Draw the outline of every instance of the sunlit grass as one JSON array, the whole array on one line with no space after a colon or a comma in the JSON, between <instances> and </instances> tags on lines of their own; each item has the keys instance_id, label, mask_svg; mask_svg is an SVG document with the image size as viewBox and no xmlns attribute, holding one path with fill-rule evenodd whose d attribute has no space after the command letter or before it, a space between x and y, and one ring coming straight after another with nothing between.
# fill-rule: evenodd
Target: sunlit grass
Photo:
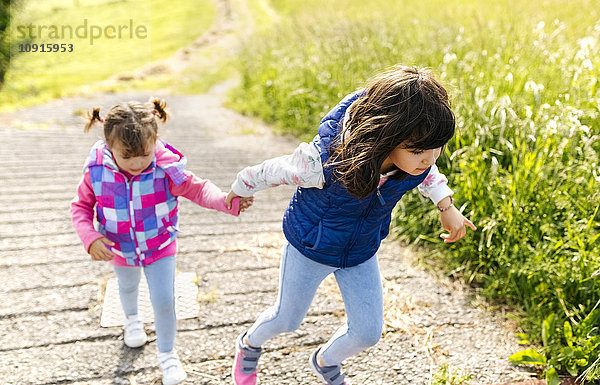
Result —
<instances>
[{"instance_id":1,"label":"sunlit grass","mask_svg":"<svg viewBox=\"0 0 600 385\"><path fill-rule=\"evenodd\" d=\"M169 2L132 0L121 1L53 0L45 2L28 1L20 12L16 12L11 35L13 51L18 50L20 44L64 43L73 45L73 52L55 53L21 53L13 56L4 86L0 92L0 109L5 110L37 103L68 94L80 86L97 82L123 71L131 71L172 55L176 50L190 43L208 29L214 20L216 7L212 0L174 0ZM91 39L91 25L102 27L114 26L109 37L106 33L96 39ZM88 36L79 38L75 35L77 27L88 25ZM51 25L58 28L60 39L49 35ZM148 33L142 34L129 34L131 25ZM40 37L39 26L49 27L42 30L41 38L29 42L30 37ZM34 26L33 33L27 28L30 24ZM71 25L73 31L64 28ZM81 37L86 29L82 27Z\"/></svg>"}]
</instances>

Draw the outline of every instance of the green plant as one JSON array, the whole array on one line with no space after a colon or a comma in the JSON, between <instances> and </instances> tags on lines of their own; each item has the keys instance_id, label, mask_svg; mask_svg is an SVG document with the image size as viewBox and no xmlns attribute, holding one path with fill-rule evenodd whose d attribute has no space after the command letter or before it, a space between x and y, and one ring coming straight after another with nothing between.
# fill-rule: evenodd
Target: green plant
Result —
<instances>
[{"instance_id":1,"label":"green plant","mask_svg":"<svg viewBox=\"0 0 600 385\"><path fill-rule=\"evenodd\" d=\"M600 319L600 309L593 309L583 320L575 321L575 328L568 319L561 325L557 325L555 313L551 313L542 323L542 348L538 350L534 349L528 349L514 354L509 359L512 363L530 365L541 365L546 367L546 379L549 385L560 385L560 380L558 376L559 372L567 372L574 377L582 373L581 379L588 381L599 380L600 376L597 370L598 360L590 365L590 357L598 356L600 343L600 331L598 327ZM582 374L584 368L589 368Z\"/></svg>"},{"instance_id":2,"label":"green plant","mask_svg":"<svg viewBox=\"0 0 600 385\"><path fill-rule=\"evenodd\" d=\"M432 380L429 385L461 385L469 382L472 376L469 374L465 374L455 370L450 366L444 362L438 369L436 373L434 373Z\"/></svg>"},{"instance_id":3,"label":"green plant","mask_svg":"<svg viewBox=\"0 0 600 385\"><path fill-rule=\"evenodd\" d=\"M10 60L10 52L9 29L11 17L11 11L19 5L17 0L0 0L0 89L2 87L9 64Z\"/></svg>"}]
</instances>

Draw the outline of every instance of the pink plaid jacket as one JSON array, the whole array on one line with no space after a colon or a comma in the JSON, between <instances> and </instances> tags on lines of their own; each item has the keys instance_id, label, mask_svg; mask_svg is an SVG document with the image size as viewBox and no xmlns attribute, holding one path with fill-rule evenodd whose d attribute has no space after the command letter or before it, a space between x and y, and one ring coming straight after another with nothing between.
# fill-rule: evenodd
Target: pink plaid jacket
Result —
<instances>
[{"instance_id":1,"label":"pink plaid jacket","mask_svg":"<svg viewBox=\"0 0 600 385\"><path fill-rule=\"evenodd\" d=\"M99 225L98 231L116 244L111 252L126 259L128 265L145 265L144 261L145 257L168 246L178 235L178 204L177 197L173 196L169 190L169 177L177 186L185 181L184 169L186 160L178 150L163 142L164 147L180 157L178 161L158 167L155 159L147 170L128 181L124 174L119 171L110 151L102 140L95 144L90 152L86 165L90 172L91 183L97 202L96 208Z\"/></svg>"},{"instance_id":2,"label":"pink plaid jacket","mask_svg":"<svg viewBox=\"0 0 600 385\"><path fill-rule=\"evenodd\" d=\"M95 144L86 161L84 174L78 186L76 195L71 203L71 214L73 225L87 253L92 243L98 239L104 237L108 230L115 229L115 236L122 237L124 243L134 246L136 254L129 264L146 266L163 257L175 255L177 247L177 239L172 237L177 236L177 206L173 204L175 198L182 196L203 207L220 211L235 216L239 215L239 198L234 198L228 208L225 203L226 193L208 179L200 179L191 172L183 169L185 159L176 149L159 140L156 144L155 160L144 175L148 173L157 173L150 176L139 176L134 178L117 170L111 154L106 152L102 142ZM164 235L164 242L158 239L148 242L147 234L155 233L147 230L155 224L165 228L169 234L169 240ZM129 261L122 256L124 247L120 246L111 249L116 255L110 262L116 266L127 266ZM100 203L102 199L102 214L104 225L100 224L101 233L94 227L93 218ZM123 220L125 211L118 211L118 207L125 207L129 210L133 209L133 215L127 217L129 221ZM143 190L151 186L146 178L152 177L153 183L147 194L142 194ZM156 207L147 207L151 201L162 203ZM119 232L119 221L122 231L126 227L130 233ZM92 182L92 169L96 173L94 186ZM163 182L168 182L168 187L161 191ZM169 244L161 249L161 245L171 240ZM157 230L155 234L167 234ZM126 181L129 177L129 191ZM159 217L165 218L166 225ZM167 211L171 216L162 214ZM148 248L148 252L141 249Z\"/></svg>"}]
</instances>

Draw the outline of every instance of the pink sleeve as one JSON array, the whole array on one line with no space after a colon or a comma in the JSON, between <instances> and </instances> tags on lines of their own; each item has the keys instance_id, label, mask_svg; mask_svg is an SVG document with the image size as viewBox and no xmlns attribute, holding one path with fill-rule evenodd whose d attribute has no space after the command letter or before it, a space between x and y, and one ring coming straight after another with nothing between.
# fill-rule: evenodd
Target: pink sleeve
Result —
<instances>
[{"instance_id":1,"label":"pink sleeve","mask_svg":"<svg viewBox=\"0 0 600 385\"><path fill-rule=\"evenodd\" d=\"M95 195L92 188L89 170L86 170L77 188L77 194L74 198L71 203L70 211L73 225L87 252L92 242L104 236L95 230L93 223L94 213L94 209L96 202Z\"/></svg>"},{"instance_id":2,"label":"pink sleeve","mask_svg":"<svg viewBox=\"0 0 600 385\"><path fill-rule=\"evenodd\" d=\"M225 201L227 194L209 180L204 180L197 177L191 172L186 170L184 172L187 178L181 185L177 186L169 179L170 191L174 196L182 196L203 207L220 211L236 216L239 216L239 198L237 197L232 200L230 209L226 208Z\"/></svg>"}]
</instances>

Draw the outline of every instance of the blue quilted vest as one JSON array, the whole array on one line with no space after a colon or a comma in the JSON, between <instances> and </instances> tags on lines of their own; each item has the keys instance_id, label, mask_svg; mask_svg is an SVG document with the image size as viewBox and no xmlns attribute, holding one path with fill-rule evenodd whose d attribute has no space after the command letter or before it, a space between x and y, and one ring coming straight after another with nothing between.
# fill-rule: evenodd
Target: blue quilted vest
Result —
<instances>
[{"instance_id":1,"label":"blue quilted vest","mask_svg":"<svg viewBox=\"0 0 600 385\"><path fill-rule=\"evenodd\" d=\"M283 230L287 240L305 256L314 261L331 266L344 268L357 265L371 258L377 251L382 240L388 235L392 210L403 195L420 184L429 173L429 169L419 176L408 175L400 180L389 179L372 193L363 199L359 199L348 192L341 183L335 180L331 166L323 168L325 183L323 189L298 187L283 217ZM347 109L360 95L361 90L347 96L324 117L320 123L317 134L312 142L320 152L322 164L326 163L330 155L330 146L341 131L343 118Z\"/></svg>"}]
</instances>

